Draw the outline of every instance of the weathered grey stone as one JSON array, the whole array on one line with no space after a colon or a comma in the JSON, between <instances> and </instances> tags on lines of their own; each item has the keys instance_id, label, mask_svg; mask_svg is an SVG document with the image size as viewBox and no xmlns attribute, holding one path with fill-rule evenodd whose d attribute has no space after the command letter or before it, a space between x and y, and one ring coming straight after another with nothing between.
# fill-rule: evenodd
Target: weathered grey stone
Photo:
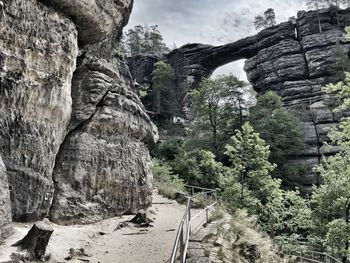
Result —
<instances>
[{"instance_id":1,"label":"weathered grey stone","mask_svg":"<svg viewBox=\"0 0 350 263\"><path fill-rule=\"evenodd\" d=\"M79 42L82 44L90 44L99 42L104 39L115 30L120 34L124 25L130 14L132 6L132 0L39 0L42 2L53 7L61 12L66 16L72 19L72 21L79 27Z\"/></svg>"},{"instance_id":2,"label":"weathered grey stone","mask_svg":"<svg viewBox=\"0 0 350 263\"><path fill-rule=\"evenodd\" d=\"M149 153L144 143L154 143L156 132L155 128L146 114L143 107L135 93L128 88L127 82L123 82L123 75L113 81L98 103L94 103L89 106L92 110L91 117L79 124L67 137L58 156L53 176L56 183L56 194L50 215L51 219L58 223L65 224L79 222L91 222L107 217L122 214L128 212L134 212L141 208L146 208L151 202L152 179ZM91 83L84 88L91 87L93 90L84 90L81 94L88 96L90 91L94 94L94 89L99 83ZM87 104L77 102L73 112L73 116L75 111L80 112L80 106L84 108Z\"/></svg>"},{"instance_id":3,"label":"weathered grey stone","mask_svg":"<svg viewBox=\"0 0 350 263\"><path fill-rule=\"evenodd\" d=\"M151 201L152 187L151 161L146 144L154 144L157 139L157 130L146 113L145 109L135 91L133 80L126 65L117 58L114 47L120 30L116 30L101 42L84 47L80 51L81 55L78 60L78 65L73 77L72 88L72 97L73 101L72 112L68 133L57 157L53 176L55 183L55 196L50 213L51 220L61 224L68 224L80 222L89 223L108 217L137 211L150 205Z\"/></svg>"},{"instance_id":4,"label":"weathered grey stone","mask_svg":"<svg viewBox=\"0 0 350 263\"><path fill-rule=\"evenodd\" d=\"M7 177L6 168L0 156L0 241L8 236L11 232L11 205L9 189L8 181Z\"/></svg>"},{"instance_id":5,"label":"weathered grey stone","mask_svg":"<svg viewBox=\"0 0 350 263\"><path fill-rule=\"evenodd\" d=\"M52 1L40 0L9 0L4 3L4 9L0 18L0 85L0 151L7 169L11 193L11 203L14 220L35 220L50 215L53 220L60 223L90 222L106 217L145 208L150 203L152 176L150 167L151 161L146 145L154 143L157 139L157 132L134 90L133 82L127 66L119 60L115 48L123 28L128 19L133 0L90 0L76 1L56 0ZM1 218L0 225L8 223Z\"/></svg>"},{"instance_id":6,"label":"weathered grey stone","mask_svg":"<svg viewBox=\"0 0 350 263\"><path fill-rule=\"evenodd\" d=\"M7 169L9 182L11 189L12 210L14 219L19 220L34 220L47 215L53 196L53 184L51 176L57 153L65 135L71 112L71 81L78 53L77 40L77 32L73 23L66 18L34 0L10 0L5 2L3 16L0 20L0 114L0 151Z\"/></svg>"},{"instance_id":7,"label":"weathered grey stone","mask_svg":"<svg viewBox=\"0 0 350 263\"><path fill-rule=\"evenodd\" d=\"M203 248L195 249L194 249L191 248L187 250L186 258L187 256L187 258L198 257L205 257L205 252Z\"/></svg>"},{"instance_id":8,"label":"weathered grey stone","mask_svg":"<svg viewBox=\"0 0 350 263\"><path fill-rule=\"evenodd\" d=\"M186 263L209 263L211 262L209 258L207 257L194 257L186 259Z\"/></svg>"}]
</instances>

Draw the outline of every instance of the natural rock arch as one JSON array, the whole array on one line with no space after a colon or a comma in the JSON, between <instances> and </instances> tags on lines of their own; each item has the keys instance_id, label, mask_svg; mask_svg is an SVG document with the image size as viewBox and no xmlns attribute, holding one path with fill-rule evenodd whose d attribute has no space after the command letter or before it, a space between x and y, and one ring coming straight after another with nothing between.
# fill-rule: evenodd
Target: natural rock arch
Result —
<instances>
[{"instance_id":1,"label":"natural rock arch","mask_svg":"<svg viewBox=\"0 0 350 263\"><path fill-rule=\"evenodd\" d=\"M290 109L294 109L302 115L302 125L305 132L304 140L306 145L304 151L300 152L298 159L293 161L312 166L319 163L322 154L329 154L333 153L323 147L323 143L328 140L326 128L336 126L341 116L332 114L331 106L325 100L325 96L322 87L329 83L337 82L343 78L340 68L334 55L337 42L344 48L344 54L348 54L350 50L350 42L345 36L344 27L350 24L350 9L339 10L339 25L333 9L325 9L319 11L322 29L322 33L319 32L318 18L316 12L311 12L300 11L297 17L274 27L263 30L257 34L231 43L219 46L202 45L198 43L185 45L169 53L166 58L175 70L177 79L177 87L187 95L191 90L197 87L202 79L211 75L215 69L228 63L242 59L246 59L244 69L251 84L258 93L262 93L268 90L276 91L283 99L285 106ZM312 173L303 177L301 183L308 187L320 183L317 175ZM191 110L191 103L190 96L186 96L183 102L183 111L188 114ZM131 72L139 72L134 62L131 66ZM137 80L142 82L142 77Z\"/></svg>"}]
</instances>

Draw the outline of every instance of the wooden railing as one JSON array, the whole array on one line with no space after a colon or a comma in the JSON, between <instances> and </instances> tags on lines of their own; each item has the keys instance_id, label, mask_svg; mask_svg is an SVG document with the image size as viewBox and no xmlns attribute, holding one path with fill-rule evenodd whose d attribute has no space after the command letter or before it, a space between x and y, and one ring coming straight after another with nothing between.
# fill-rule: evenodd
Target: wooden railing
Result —
<instances>
[{"instance_id":1,"label":"wooden railing","mask_svg":"<svg viewBox=\"0 0 350 263\"><path fill-rule=\"evenodd\" d=\"M198 187L194 186L185 186L190 190L191 196L187 198L186 208L178 229L172 252L169 262L172 263L179 262L184 263L186 259L186 255L190 236L192 232L192 228L194 220L204 213L206 214L206 221L208 224L209 216L209 209L217 204L217 193L215 189L211 189ZM196 214L192 215L191 207L194 200L199 198L203 198L205 207L200 210Z\"/></svg>"}]
</instances>

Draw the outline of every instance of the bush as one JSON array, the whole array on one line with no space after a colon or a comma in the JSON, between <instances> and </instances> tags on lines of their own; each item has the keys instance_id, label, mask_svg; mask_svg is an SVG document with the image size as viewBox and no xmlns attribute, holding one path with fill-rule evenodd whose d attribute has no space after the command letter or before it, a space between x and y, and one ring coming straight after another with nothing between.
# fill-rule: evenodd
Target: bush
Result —
<instances>
[{"instance_id":1,"label":"bush","mask_svg":"<svg viewBox=\"0 0 350 263\"><path fill-rule=\"evenodd\" d=\"M177 193L181 192L185 192L185 185L183 181L184 180L179 179L177 175L174 175L170 166L164 162L154 158L153 161L153 167L152 169L154 178L154 182L159 191L159 193L169 198L174 199L175 199Z\"/></svg>"}]
</instances>

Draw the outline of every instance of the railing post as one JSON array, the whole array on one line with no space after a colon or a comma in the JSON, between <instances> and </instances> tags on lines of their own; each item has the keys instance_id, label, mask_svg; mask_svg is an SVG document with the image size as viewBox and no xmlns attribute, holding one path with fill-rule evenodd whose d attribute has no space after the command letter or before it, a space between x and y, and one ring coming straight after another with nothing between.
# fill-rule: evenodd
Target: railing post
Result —
<instances>
[{"instance_id":1,"label":"railing post","mask_svg":"<svg viewBox=\"0 0 350 263\"><path fill-rule=\"evenodd\" d=\"M182 228L180 236L180 245L179 243L180 249L180 262L183 263L185 262L183 262L184 254L184 244L183 235L184 237L183 232L183 228Z\"/></svg>"},{"instance_id":2,"label":"railing post","mask_svg":"<svg viewBox=\"0 0 350 263\"><path fill-rule=\"evenodd\" d=\"M194 195L194 188L195 187L191 186L191 195Z\"/></svg>"},{"instance_id":3,"label":"railing post","mask_svg":"<svg viewBox=\"0 0 350 263\"><path fill-rule=\"evenodd\" d=\"M210 222L209 221L208 208L206 208L206 223Z\"/></svg>"},{"instance_id":4,"label":"railing post","mask_svg":"<svg viewBox=\"0 0 350 263\"><path fill-rule=\"evenodd\" d=\"M192 231L191 226L191 201L189 202L188 217L188 223L189 231L188 231L191 236L191 229Z\"/></svg>"}]
</instances>

